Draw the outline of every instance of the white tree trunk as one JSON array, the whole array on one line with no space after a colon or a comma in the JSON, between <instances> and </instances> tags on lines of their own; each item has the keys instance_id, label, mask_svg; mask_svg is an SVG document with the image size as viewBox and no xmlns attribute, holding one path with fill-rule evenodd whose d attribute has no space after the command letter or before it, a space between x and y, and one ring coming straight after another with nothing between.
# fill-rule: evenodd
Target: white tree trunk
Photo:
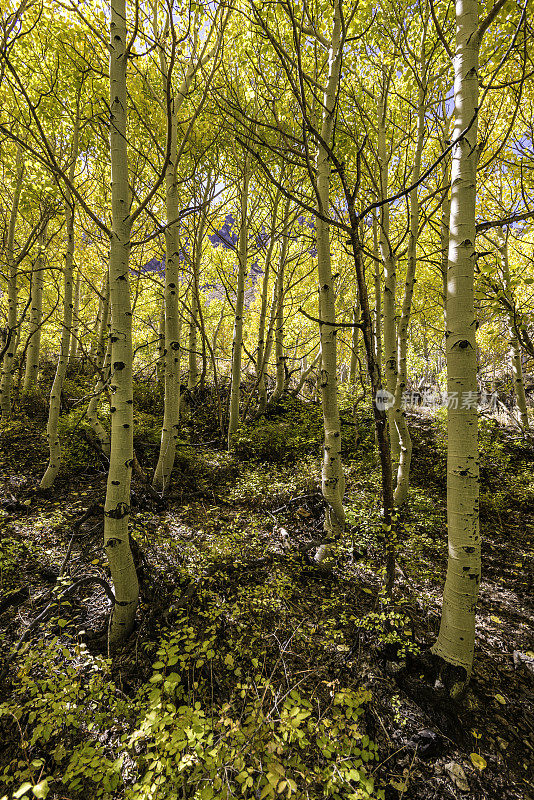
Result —
<instances>
[{"instance_id":1,"label":"white tree trunk","mask_svg":"<svg viewBox=\"0 0 534 800\"><path fill-rule=\"evenodd\" d=\"M37 255L33 266L31 280L31 300L27 350L23 386L24 394L35 392L37 388L41 335L45 261L46 257L46 232L47 228L46 223L40 232L37 243Z\"/></svg>"},{"instance_id":2,"label":"white tree trunk","mask_svg":"<svg viewBox=\"0 0 534 800\"><path fill-rule=\"evenodd\" d=\"M238 274L236 290L236 301L232 348L230 401L229 406L228 449L230 452L232 445L232 437L237 431L239 420L239 401L240 397L243 327L244 299L245 280L247 272L248 204L249 183L250 177L248 158L245 154L243 173L243 183L241 191L241 213L238 248Z\"/></svg>"},{"instance_id":3,"label":"white tree trunk","mask_svg":"<svg viewBox=\"0 0 534 800\"><path fill-rule=\"evenodd\" d=\"M289 239L290 202L288 198L285 205L283 228L281 234L282 239L278 263L276 286L277 299L276 308L275 331L276 375L276 383L271 402L278 400L284 391L286 383L286 359L284 345L284 278Z\"/></svg>"},{"instance_id":4,"label":"white tree trunk","mask_svg":"<svg viewBox=\"0 0 534 800\"><path fill-rule=\"evenodd\" d=\"M453 695L462 690L471 672L474 651L475 615L481 572L481 549L479 529L479 468L477 438L475 313L474 308L475 218L477 148L478 64L479 48L477 0L456 0L456 16L455 95L455 138L470 125L470 129L453 150L451 177L451 204L449 258L447 284L447 361L449 406L448 417L447 506L449 554L439 635L432 651L449 664L465 669L465 677L450 688ZM453 397L458 397L458 406L454 407Z\"/></svg>"},{"instance_id":5,"label":"white tree trunk","mask_svg":"<svg viewBox=\"0 0 534 800\"><path fill-rule=\"evenodd\" d=\"M86 417L88 422L98 439L103 452L109 459L111 447L110 436L98 418L98 408L101 396L105 388L109 383L111 356L110 311L109 271L103 286L102 308L98 333L95 361L95 365L98 377L94 391L87 408Z\"/></svg>"},{"instance_id":6,"label":"white tree trunk","mask_svg":"<svg viewBox=\"0 0 534 800\"><path fill-rule=\"evenodd\" d=\"M383 314L383 336L385 387L392 397L395 395L397 380L396 323L395 311L396 291L396 257L391 246L390 237L390 227L389 204L385 203L380 209L380 224L379 247L384 269ZM380 190L380 199L384 200L388 195L388 168L389 162L386 151L385 123L386 101L382 95L378 103L378 147ZM399 439L395 419L395 412L392 404L387 410L390 438L391 453L393 463L398 462L400 450Z\"/></svg>"},{"instance_id":7,"label":"white tree trunk","mask_svg":"<svg viewBox=\"0 0 534 800\"><path fill-rule=\"evenodd\" d=\"M316 221L316 234L319 292L320 341L322 357L320 382L324 427L324 450L322 470L322 491L327 507L325 518L325 539L318 549L315 558L319 564L328 553L328 542L340 536L344 530L345 518L343 503L345 483L341 459L341 431L337 392L337 372L335 292L332 279L329 224L318 217ZM334 7L334 22L329 55L329 75L324 97L321 130L322 141L329 147L332 143L336 100L339 85L342 54L342 16L340 0L336 0ZM323 144L319 142L317 158L317 187L318 211L325 216L329 214L331 166L328 152Z\"/></svg>"},{"instance_id":8,"label":"white tree trunk","mask_svg":"<svg viewBox=\"0 0 534 800\"><path fill-rule=\"evenodd\" d=\"M15 180L6 245L6 259L8 267L8 273L7 298L8 302L7 325L7 335L9 339L2 363L2 373L0 385L0 409L3 421L9 419L11 412L11 396L15 363L16 348L21 330L17 331L18 271L14 253L14 245L16 225L24 174L24 165L21 146L19 146L16 153Z\"/></svg>"},{"instance_id":9,"label":"white tree trunk","mask_svg":"<svg viewBox=\"0 0 534 800\"><path fill-rule=\"evenodd\" d=\"M49 400L49 413L47 425L47 437L49 449L49 460L47 468L40 482L40 489L47 489L52 486L57 476L61 463L61 447L58 432L58 424L61 407L61 395L68 364L73 308L73 282L75 241L74 237L75 207L71 191L67 188L65 209L66 223L66 238L65 261L63 273L63 293L64 297L62 329L58 362ZM79 105L74 127L71 160L69 175L70 183L74 181L76 165L78 154Z\"/></svg>"},{"instance_id":10,"label":"white tree trunk","mask_svg":"<svg viewBox=\"0 0 534 800\"><path fill-rule=\"evenodd\" d=\"M131 225L127 151L127 99L126 0L112 0L110 26L110 125L112 204L112 232L110 246L109 273L111 312L111 449L105 504L104 546L108 557L115 593L115 603L110 624L109 640L112 647L121 643L129 634L133 627L139 592L137 576L129 541L129 524L131 477L133 462L133 432L132 319L129 274L129 260Z\"/></svg>"},{"instance_id":11,"label":"white tree trunk","mask_svg":"<svg viewBox=\"0 0 534 800\"><path fill-rule=\"evenodd\" d=\"M405 503L408 495L412 448L412 444L402 400L407 384L407 362L408 332L417 266L417 245L419 229L419 211L418 190L416 186L410 193L410 224L407 259L407 269L402 309L397 332L397 379L393 409L395 424L398 432L400 452L394 496L395 506L400 507ZM418 108L416 142L413 171L411 178L411 183L415 183L420 179L422 154L424 139L425 107L426 86L425 81L425 33L423 35L419 65L421 81L418 92Z\"/></svg>"},{"instance_id":12,"label":"white tree trunk","mask_svg":"<svg viewBox=\"0 0 534 800\"><path fill-rule=\"evenodd\" d=\"M519 420L523 429L528 430L529 426L528 414L523 377L521 358L521 352L515 329L515 321L513 311L509 310L508 315L508 319L510 343L510 352L512 367L513 383L519 415ZM503 278L504 291L511 301L513 306L513 298L511 288L508 253L508 245L506 235L501 231L499 237L499 248Z\"/></svg>"},{"instance_id":13,"label":"white tree trunk","mask_svg":"<svg viewBox=\"0 0 534 800\"><path fill-rule=\"evenodd\" d=\"M76 283L74 297L74 305L71 334L70 343L70 349L68 361L72 365L75 361L78 350L80 305L81 303L81 272L78 268L76 279Z\"/></svg>"}]
</instances>

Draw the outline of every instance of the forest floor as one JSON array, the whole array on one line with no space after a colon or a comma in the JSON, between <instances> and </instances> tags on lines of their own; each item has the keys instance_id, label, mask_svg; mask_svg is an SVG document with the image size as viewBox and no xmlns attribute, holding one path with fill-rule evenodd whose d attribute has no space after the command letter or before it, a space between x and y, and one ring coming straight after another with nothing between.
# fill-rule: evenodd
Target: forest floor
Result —
<instances>
[{"instance_id":1,"label":"forest floor","mask_svg":"<svg viewBox=\"0 0 534 800\"><path fill-rule=\"evenodd\" d=\"M3 673L0 689L0 796L66 798L275 797L408 800L531 800L534 756L534 646L533 633L534 447L493 420L481 420L481 526L483 537L483 576L477 620L475 668L466 698L454 704L412 667L436 637L446 561L444 421L421 411L408 415L414 444L410 499L401 521L394 603L387 604L381 592L383 542L380 537L379 476L369 409L360 410L356 443L351 411L343 412L343 454L346 477L347 530L323 569L311 563L305 548L322 530L324 508L320 493L321 414L317 405L293 400L280 404L267 417L245 426L230 456L217 440L213 401L207 395L193 399L185 422L171 490L165 502L153 498L138 477L133 484L131 527L142 592L136 630L123 650L108 660L104 640L109 603L100 587L87 585L65 602L60 599L66 581L89 575L110 579L101 545L106 466L87 440L82 413L75 409L61 418L66 462L54 490L46 495L36 490L47 459L44 409L36 405L16 415L0 440L0 638L3 660L52 598L58 607L29 632L28 640ZM137 387L135 450L148 474L157 456L160 419L147 389Z\"/></svg>"}]
</instances>

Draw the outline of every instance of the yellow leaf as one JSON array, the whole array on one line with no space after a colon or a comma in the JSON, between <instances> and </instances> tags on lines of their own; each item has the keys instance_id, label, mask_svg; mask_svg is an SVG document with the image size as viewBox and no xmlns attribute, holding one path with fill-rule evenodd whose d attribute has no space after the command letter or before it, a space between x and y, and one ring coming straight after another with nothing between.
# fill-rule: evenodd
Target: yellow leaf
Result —
<instances>
[{"instance_id":1,"label":"yellow leaf","mask_svg":"<svg viewBox=\"0 0 534 800\"><path fill-rule=\"evenodd\" d=\"M486 760L480 755L476 753L471 753L470 756L472 762L475 767L481 771L487 766Z\"/></svg>"},{"instance_id":2,"label":"yellow leaf","mask_svg":"<svg viewBox=\"0 0 534 800\"><path fill-rule=\"evenodd\" d=\"M495 696L495 700L502 705L506 705L506 701L504 697L500 694L496 694Z\"/></svg>"},{"instance_id":3,"label":"yellow leaf","mask_svg":"<svg viewBox=\"0 0 534 800\"><path fill-rule=\"evenodd\" d=\"M502 619L497 616L493 615L491 615L490 618L490 620L497 624L502 624Z\"/></svg>"}]
</instances>

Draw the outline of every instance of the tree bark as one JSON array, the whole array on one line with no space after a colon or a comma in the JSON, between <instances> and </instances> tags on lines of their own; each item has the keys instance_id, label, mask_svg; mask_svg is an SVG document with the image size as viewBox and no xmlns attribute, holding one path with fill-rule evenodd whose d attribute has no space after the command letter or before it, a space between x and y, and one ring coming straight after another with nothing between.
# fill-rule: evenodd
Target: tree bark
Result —
<instances>
[{"instance_id":1,"label":"tree bark","mask_svg":"<svg viewBox=\"0 0 534 800\"><path fill-rule=\"evenodd\" d=\"M37 242L37 255L33 266L31 278L31 300L28 339L23 386L24 394L35 392L37 388L37 382L39 363L41 336L45 262L46 258L46 233L47 227L45 223L39 234Z\"/></svg>"},{"instance_id":2,"label":"tree bark","mask_svg":"<svg viewBox=\"0 0 534 800\"><path fill-rule=\"evenodd\" d=\"M75 241L74 234L75 212L75 203L71 192L67 187L65 212L66 220L66 240L65 261L63 273L63 293L64 299L62 329L58 362L55 375L50 394L47 428L47 438L49 449L49 462L40 483L40 489L47 489L52 486L57 476L61 463L61 447L58 431L58 424L61 407L61 396L68 363L73 310L73 284ZM71 161L71 166L69 172L69 181L73 183L78 153L79 117L79 102L74 126Z\"/></svg>"},{"instance_id":3,"label":"tree bark","mask_svg":"<svg viewBox=\"0 0 534 800\"><path fill-rule=\"evenodd\" d=\"M465 676L450 688L454 696L462 691L471 673L474 649L475 616L481 572L481 549L479 529L479 468L477 438L477 397L474 295L476 179L477 152L478 60L479 55L478 16L478 0L456 0L456 16L455 95L455 138L470 126L464 137L455 145L452 158L450 236L448 256L447 313L448 434L447 487L447 507L449 554L439 634L432 651L449 664L463 669ZM454 407L455 396L459 403Z\"/></svg>"},{"instance_id":4,"label":"tree bark","mask_svg":"<svg viewBox=\"0 0 534 800\"><path fill-rule=\"evenodd\" d=\"M274 391L270 402L275 402L283 395L286 382L286 359L284 345L284 276L289 240L290 201L287 200L285 206L283 228L281 234L282 239L278 263L276 286L277 302L276 301L275 338L276 370L276 382Z\"/></svg>"},{"instance_id":5,"label":"tree bark","mask_svg":"<svg viewBox=\"0 0 534 800\"><path fill-rule=\"evenodd\" d=\"M391 246L390 237L390 227L389 204L385 203L380 209L380 224L379 247L384 269L383 314L383 344L385 364L384 369L386 388L391 396L391 401L387 411L391 452L393 462L398 462L400 450L399 439L395 421L395 414L393 403L397 381L396 322L395 310L396 292L396 257ZM386 104L386 99L383 94L378 103L378 146L380 189L380 199L384 200L388 194L388 160L386 152L385 126Z\"/></svg>"},{"instance_id":6,"label":"tree bark","mask_svg":"<svg viewBox=\"0 0 534 800\"><path fill-rule=\"evenodd\" d=\"M244 292L247 269L248 239L248 200L250 173L248 157L245 153L243 172L243 183L241 191L240 208L240 224L238 248L238 273L236 291L236 301L232 348L231 369L231 381L229 411L228 440L228 449L230 452L232 445L232 438L237 430L239 422L239 405L240 393L243 332Z\"/></svg>"},{"instance_id":7,"label":"tree bark","mask_svg":"<svg viewBox=\"0 0 534 800\"><path fill-rule=\"evenodd\" d=\"M320 337L322 358L320 384L324 426L324 449L322 471L322 493L327 506L325 517L325 536L315 555L315 559L319 564L328 554L328 543L341 535L344 529L345 521L343 502L345 483L341 459L341 431L337 392L337 370L335 297L331 267L330 236L329 224L317 216L316 227L317 261L318 265ZM318 146L317 163L317 207L321 215L328 216L330 202L331 164L327 149L332 145L336 101L340 78L342 51L342 13L340 0L334 2L334 22L329 51L329 74L323 101L323 110L321 128L321 141Z\"/></svg>"},{"instance_id":8,"label":"tree bark","mask_svg":"<svg viewBox=\"0 0 534 800\"><path fill-rule=\"evenodd\" d=\"M8 276L7 297L8 303L7 326L8 345L2 363L2 375L0 385L0 409L3 421L7 420L11 415L11 397L15 364L15 356L18 337L17 336L18 272L14 251L16 225L24 174L24 164L21 145L16 152L15 179L13 197L10 214L6 247L6 259L8 267Z\"/></svg>"},{"instance_id":9,"label":"tree bark","mask_svg":"<svg viewBox=\"0 0 534 800\"><path fill-rule=\"evenodd\" d=\"M515 331L515 322L514 315L510 309L513 308L513 299L511 296L511 285L509 265L507 236L501 231L499 235L499 249L503 279L504 291L510 297L511 301L507 308L509 329L510 345L510 352L512 367L513 383L519 415L519 419L521 426L524 430L528 430L529 426L528 414L523 377L520 346Z\"/></svg>"},{"instance_id":10,"label":"tree bark","mask_svg":"<svg viewBox=\"0 0 534 800\"><path fill-rule=\"evenodd\" d=\"M72 318L72 324L70 341L69 364L74 364L78 350L80 305L81 301L81 272L78 268L76 279L76 284L74 296L74 308Z\"/></svg>"},{"instance_id":11,"label":"tree bark","mask_svg":"<svg viewBox=\"0 0 534 800\"><path fill-rule=\"evenodd\" d=\"M400 507L406 502L408 495L412 448L412 444L402 400L407 384L407 363L408 331L416 276L417 260L417 246L420 216L419 212L418 187L410 192L409 202L410 214L410 226L407 259L407 269L402 309L397 331L397 379L393 409L395 424L398 432L400 452L394 496L395 506ZM413 171L410 182L415 183L420 179L422 154L424 138L426 82L425 47L426 27L421 42L419 66L420 72L420 82L418 92L417 128Z\"/></svg>"},{"instance_id":12,"label":"tree bark","mask_svg":"<svg viewBox=\"0 0 534 800\"><path fill-rule=\"evenodd\" d=\"M127 93L126 0L111 0L110 39L110 131L112 198L112 227L110 247L109 274L111 310L111 449L105 504L104 547L108 557L114 588L115 602L110 623L109 642L113 648L125 640L133 628L139 593L138 581L129 541L129 525L131 477L134 456L133 449L133 430L132 319L129 274L129 261L131 226L127 146Z\"/></svg>"}]
</instances>

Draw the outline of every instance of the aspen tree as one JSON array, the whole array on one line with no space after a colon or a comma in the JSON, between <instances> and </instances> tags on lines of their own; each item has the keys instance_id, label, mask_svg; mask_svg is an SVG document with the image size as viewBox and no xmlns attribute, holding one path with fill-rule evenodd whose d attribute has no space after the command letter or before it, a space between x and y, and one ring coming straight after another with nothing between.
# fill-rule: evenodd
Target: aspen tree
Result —
<instances>
[{"instance_id":1,"label":"aspen tree","mask_svg":"<svg viewBox=\"0 0 534 800\"><path fill-rule=\"evenodd\" d=\"M61 395L68 364L73 308L73 281L75 242L74 234L75 212L75 203L71 192L67 186L65 210L66 236L65 262L63 272L63 315L59 354L57 366L50 394L47 428L47 437L49 449L49 463L39 485L41 489L48 489L53 485L61 464L61 447L58 432L58 423L61 406ZM69 175L70 184L74 180L78 149L79 121L79 99L76 118L74 125L71 160Z\"/></svg>"},{"instance_id":2,"label":"aspen tree","mask_svg":"<svg viewBox=\"0 0 534 800\"><path fill-rule=\"evenodd\" d=\"M386 388L393 399L395 394L397 381L396 320L395 312L397 259L390 242L390 221L389 204L385 203L380 207L379 248L383 264L384 274L383 305L383 333L384 369ZM385 129L387 106L388 81L386 81L380 98L378 102L378 148L380 200L384 200L388 194L388 170L389 160L386 150L386 133ZM395 412L392 400L387 410L392 458L394 462L398 461L399 455L399 439L395 421Z\"/></svg>"},{"instance_id":3,"label":"aspen tree","mask_svg":"<svg viewBox=\"0 0 534 800\"><path fill-rule=\"evenodd\" d=\"M81 271L78 269L76 277L76 282L74 296L74 305L72 317L72 325L70 341L70 348L68 362L72 365L75 361L78 350L80 306L81 302Z\"/></svg>"},{"instance_id":4,"label":"aspen tree","mask_svg":"<svg viewBox=\"0 0 534 800\"><path fill-rule=\"evenodd\" d=\"M164 310L164 415L159 456L153 479L154 489L166 491L174 465L179 426L180 404L180 351L181 319L179 312L179 268L180 254L179 231L180 207L179 185L177 171L184 147L189 137L195 120L205 99L206 94L179 140L179 113L190 91L193 79L200 66L215 55L215 50L220 47L225 24L223 20L215 49L207 54L207 48L214 30L212 25L198 59L191 55L184 78L167 111L167 139L169 154L165 175L167 225L165 229L166 256L165 265ZM196 368L196 306L194 306L189 345L190 368L188 386L195 386L198 379ZM160 46L159 55L163 95L166 99L170 67L164 49ZM198 19L195 15L193 22L193 50L196 51ZM153 25L154 37L158 40L156 7L154 7ZM173 26L172 18L167 17L166 29ZM192 305L197 297L193 288Z\"/></svg>"},{"instance_id":5,"label":"aspen tree","mask_svg":"<svg viewBox=\"0 0 534 800\"><path fill-rule=\"evenodd\" d=\"M405 285L401 314L397 329L397 378L393 408L393 418L398 433L400 450L394 499L396 506L401 506L407 501L412 449L412 444L404 410L402 406L402 399L407 383L407 364L408 332L415 281L417 262L417 247L420 217L419 209L418 189L416 185L410 192L409 199L410 222ZM416 184L420 177L425 125L425 104L427 88L425 49L427 20L424 21L419 58L418 93L416 142L411 183Z\"/></svg>"},{"instance_id":6,"label":"aspen tree","mask_svg":"<svg viewBox=\"0 0 534 800\"><path fill-rule=\"evenodd\" d=\"M230 398L229 405L228 450L231 450L233 436L237 431L239 419L239 407L241 376L243 332L243 323L245 282L247 270L248 241L248 201L250 174L249 157L245 153L244 158L242 185L240 189L240 222L238 248L238 272L236 290L236 302L232 346Z\"/></svg>"},{"instance_id":7,"label":"aspen tree","mask_svg":"<svg viewBox=\"0 0 534 800\"><path fill-rule=\"evenodd\" d=\"M378 224L376 211L373 211L372 220L373 244L374 276L374 297L375 301L374 310L374 328L375 358L380 371L382 368L382 314L381 287L380 254L378 240Z\"/></svg>"},{"instance_id":8,"label":"aspen tree","mask_svg":"<svg viewBox=\"0 0 534 800\"><path fill-rule=\"evenodd\" d=\"M37 242L37 253L32 270L31 279L31 296L30 315L23 387L23 392L27 394L36 390L39 365L40 346L41 340L42 312L44 281L44 275L46 259L46 233L47 227L45 223L40 231Z\"/></svg>"},{"instance_id":9,"label":"aspen tree","mask_svg":"<svg viewBox=\"0 0 534 800\"><path fill-rule=\"evenodd\" d=\"M132 320L129 275L129 260L131 225L130 202L128 178L127 129L127 79L126 0L111 0L110 38L110 131L112 196L112 224L109 260L109 274L111 313L111 450L105 504L104 547L107 554L115 591L115 602L110 623L109 642L112 647L121 643L128 635L133 627L139 592L137 576L129 541L129 522L131 475L134 455L133 450Z\"/></svg>"},{"instance_id":10,"label":"aspen tree","mask_svg":"<svg viewBox=\"0 0 534 800\"><path fill-rule=\"evenodd\" d=\"M97 337L97 344L95 356L95 367L97 374L97 382L87 408L86 417L98 440L103 453L109 458L111 446L110 437L98 418L98 409L100 398L109 381L111 356L111 339L109 331L110 323L110 305L109 274L107 270L103 288L102 306Z\"/></svg>"},{"instance_id":11,"label":"aspen tree","mask_svg":"<svg viewBox=\"0 0 534 800\"><path fill-rule=\"evenodd\" d=\"M187 386L189 390L193 389L197 386L199 375L198 371L197 352L198 301L197 294L195 288L195 278L192 274L190 285L190 301L188 331L188 379Z\"/></svg>"},{"instance_id":12,"label":"aspen tree","mask_svg":"<svg viewBox=\"0 0 534 800\"><path fill-rule=\"evenodd\" d=\"M2 364L2 373L0 387L0 409L3 421L7 420L11 414L11 396L14 370L17 339L16 334L17 330L18 276L18 267L14 251L16 225L24 174L24 164L21 145L16 151L15 180L6 243L6 257L8 268L8 284L7 288L8 300L7 331L8 341Z\"/></svg>"},{"instance_id":13,"label":"aspen tree","mask_svg":"<svg viewBox=\"0 0 534 800\"><path fill-rule=\"evenodd\" d=\"M478 68L480 43L483 33L505 1L498 0L484 22L478 26L478 0L456 0L456 51L454 61L455 128L451 172L451 206L447 282L447 329L446 333L448 409L447 442L447 489L448 561L439 634L432 651L448 664L462 669L462 676L449 688L453 696L460 694L470 677L474 655L475 617L481 573L481 547L479 527L479 478L476 359L474 296L476 173L477 163Z\"/></svg>"},{"instance_id":14,"label":"aspen tree","mask_svg":"<svg viewBox=\"0 0 534 800\"><path fill-rule=\"evenodd\" d=\"M335 538L343 532L345 521L343 502L345 483L341 459L341 431L337 392L336 316L334 290L331 265L329 224L321 218L328 215L330 204L330 189L331 165L328 148L332 145L336 102L339 86L343 45L341 0L335 0L333 27L328 56L329 71L323 101L321 128L317 156L317 208L321 216L316 218L316 235L319 293L320 340L322 357L320 382L324 427L324 450L322 470L322 491L327 507L325 518L325 540L317 550L315 558L319 564L328 553L328 540Z\"/></svg>"},{"instance_id":15,"label":"aspen tree","mask_svg":"<svg viewBox=\"0 0 534 800\"><path fill-rule=\"evenodd\" d=\"M181 318L179 312L179 284L180 280L179 263L180 250L179 243L179 215L180 207L177 172L178 146L178 114L188 93L194 69L191 61L179 93L173 98L168 118L167 136L170 141L170 156L165 177L167 225L165 229L166 256L165 263L164 316L165 345L164 352L164 413L159 456L153 480L154 488L164 492L167 488L174 465L179 426L180 404L180 348ZM165 91L168 71L168 64L163 50L160 49L160 63Z\"/></svg>"},{"instance_id":16,"label":"aspen tree","mask_svg":"<svg viewBox=\"0 0 534 800\"><path fill-rule=\"evenodd\" d=\"M278 208L281 196L280 190L277 189L274 200L271 218L271 224L269 234L269 238L265 254L262 285L261 292L261 302L258 329L258 340L256 362L256 375L258 386L258 390L260 410L264 410L267 404L267 395L265 375L265 368L266 364L264 358L266 327L266 323L268 300L268 293L271 263L275 242L275 238Z\"/></svg>"},{"instance_id":17,"label":"aspen tree","mask_svg":"<svg viewBox=\"0 0 534 800\"><path fill-rule=\"evenodd\" d=\"M278 267L276 285L276 309L275 332L276 374L276 382L275 387L271 401L274 402L283 394L286 382L286 367L284 345L284 276L289 240L290 201L286 199L283 227L281 233L281 244L278 262Z\"/></svg>"},{"instance_id":18,"label":"aspen tree","mask_svg":"<svg viewBox=\"0 0 534 800\"><path fill-rule=\"evenodd\" d=\"M519 414L519 419L522 429L528 430L529 424L521 359L521 352L515 329L515 322L512 302L506 306L507 310L511 361L514 390ZM506 295L510 298L511 294L511 284L508 251L508 231L506 235L501 229L498 234L498 243L503 279L503 287Z\"/></svg>"},{"instance_id":19,"label":"aspen tree","mask_svg":"<svg viewBox=\"0 0 534 800\"><path fill-rule=\"evenodd\" d=\"M440 242L441 258L440 263L442 279L442 294L444 325L444 329L445 335L447 330L447 320L446 315L447 293L448 254L449 242L450 208L450 193L449 189L450 173L450 157L445 157L442 162L442 174L441 178L442 188L441 213L440 224ZM446 113L445 102L443 98L442 102L443 112L442 147L444 152L448 145L449 123Z\"/></svg>"}]
</instances>

